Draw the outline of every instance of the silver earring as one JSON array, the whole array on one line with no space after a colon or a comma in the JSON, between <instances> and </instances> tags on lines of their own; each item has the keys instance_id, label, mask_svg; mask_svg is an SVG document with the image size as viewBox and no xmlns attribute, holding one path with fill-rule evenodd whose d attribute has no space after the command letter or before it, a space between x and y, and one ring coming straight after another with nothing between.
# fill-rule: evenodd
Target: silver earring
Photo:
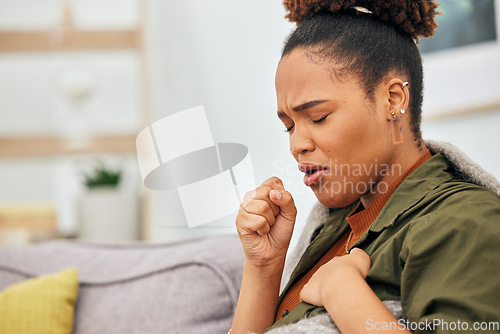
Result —
<instances>
[{"instance_id":1,"label":"silver earring","mask_svg":"<svg viewBox=\"0 0 500 334\"><path fill-rule=\"evenodd\" d=\"M400 109L400 113L403 114L406 112L405 109Z\"/></svg>"},{"instance_id":2,"label":"silver earring","mask_svg":"<svg viewBox=\"0 0 500 334\"><path fill-rule=\"evenodd\" d=\"M404 88L405 87L409 84L407 81L403 82L402 88L403 87Z\"/></svg>"},{"instance_id":3,"label":"silver earring","mask_svg":"<svg viewBox=\"0 0 500 334\"><path fill-rule=\"evenodd\" d=\"M392 112L391 113L391 114L393 118L394 119L398 118L397 117L394 111Z\"/></svg>"}]
</instances>

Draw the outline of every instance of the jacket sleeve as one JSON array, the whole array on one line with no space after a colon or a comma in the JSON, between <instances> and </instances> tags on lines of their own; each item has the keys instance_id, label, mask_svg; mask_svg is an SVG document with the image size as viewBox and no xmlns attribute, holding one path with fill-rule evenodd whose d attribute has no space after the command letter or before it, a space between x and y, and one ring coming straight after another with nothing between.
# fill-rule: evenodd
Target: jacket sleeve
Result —
<instances>
[{"instance_id":1,"label":"jacket sleeve","mask_svg":"<svg viewBox=\"0 0 500 334\"><path fill-rule=\"evenodd\" d=\"M481 189L459 192L441 202L429 213L421 216L413 222L401 249L400 258L403 269L401 277L401 300L404 313L408 320L408 329L416 333L500 333L500 201L494 194Z\"/></svg>"}]
</instances>

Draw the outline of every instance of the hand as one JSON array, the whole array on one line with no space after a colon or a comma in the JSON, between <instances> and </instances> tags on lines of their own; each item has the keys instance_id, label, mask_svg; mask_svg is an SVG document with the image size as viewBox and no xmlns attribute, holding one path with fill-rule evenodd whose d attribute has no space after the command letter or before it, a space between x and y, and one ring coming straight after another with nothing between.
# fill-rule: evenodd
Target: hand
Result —
<instances>
[{"instance_id":1,"label":"hand","mask_svg":"<svg viewBox=\"0 0 500 334\"><path fill-rule=\"evenodd\" d=\"M325 297L331 298L335 288L342 289L345 281L357 276L365 278L371 266L371 261L369 255L359 248L353 248L349 254L334 258L319 268L300 292L300 299L307 303L318 306L325 306Z\"/></svg>"},{"instance_id":2,"label":"hand","mask_svg":"<svg viewBox=\"0 0 500 334\"><path fill-rule=\"evenodd\" d=\"M262 183L262 185L245 195L243 202L240 206L239 212L236 221L237 230L246 256L247 262L254 266L261 267L272 266L276 264L283 264L292 234L297 212L291 194L285 190L282 181L276 177L271 177Z\"/></svg>"}]
</instances>

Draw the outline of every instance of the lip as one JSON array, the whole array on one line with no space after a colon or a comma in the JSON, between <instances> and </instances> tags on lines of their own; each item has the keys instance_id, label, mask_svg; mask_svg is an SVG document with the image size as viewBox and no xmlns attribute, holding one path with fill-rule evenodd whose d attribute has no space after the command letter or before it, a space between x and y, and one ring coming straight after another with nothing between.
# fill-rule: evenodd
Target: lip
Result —
<instances>
[{"instance_id":1,"label":"lip","mask_svg":"<svg viewBox=\"0 0 500 334\"><path fill-rule=\"evenodd\" d=\"M299 166L299 170L305 173L304 178L303 180L306 186L311 186L317 183L318 183L321 178L325 173L326 168L318 164L312 163L300 163ZM309 172L312 171L316 171L312 173Z\"/></svg>"},{"instance_id":2,"label":"lip","mask_svg":"<svg viewBox=\"0 0 500 334\"><path fill-rule=\"evenodd\" d=\"M306 173L310 171L311 170L326 170L327 168L322 166L319 164L311 163L307 162L303 162L299 164L298 167L300 171Z\"/></svg>"}]
</instances>

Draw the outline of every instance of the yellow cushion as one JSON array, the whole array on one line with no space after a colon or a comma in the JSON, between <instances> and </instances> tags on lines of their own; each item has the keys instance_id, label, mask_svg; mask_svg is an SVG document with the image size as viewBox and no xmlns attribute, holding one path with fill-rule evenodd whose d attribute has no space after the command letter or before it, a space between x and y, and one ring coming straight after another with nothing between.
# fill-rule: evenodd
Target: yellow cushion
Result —
<instances>
[{"instance_id":1,"label":"yellow cushion","mask_svg":"<svg viewBox=\"0 0 500 334\"><path fill-rule=\"evenodd\" d=\"M57 273L45 275L14 284L10 286L0 293L0 333L11 334L19 334L34 333L38 334L49 333L53 334L66 333L72 333L73 328L74 306L78 292L78 271L74 268L68 268Z\"/></svg>"}]
</instances>

